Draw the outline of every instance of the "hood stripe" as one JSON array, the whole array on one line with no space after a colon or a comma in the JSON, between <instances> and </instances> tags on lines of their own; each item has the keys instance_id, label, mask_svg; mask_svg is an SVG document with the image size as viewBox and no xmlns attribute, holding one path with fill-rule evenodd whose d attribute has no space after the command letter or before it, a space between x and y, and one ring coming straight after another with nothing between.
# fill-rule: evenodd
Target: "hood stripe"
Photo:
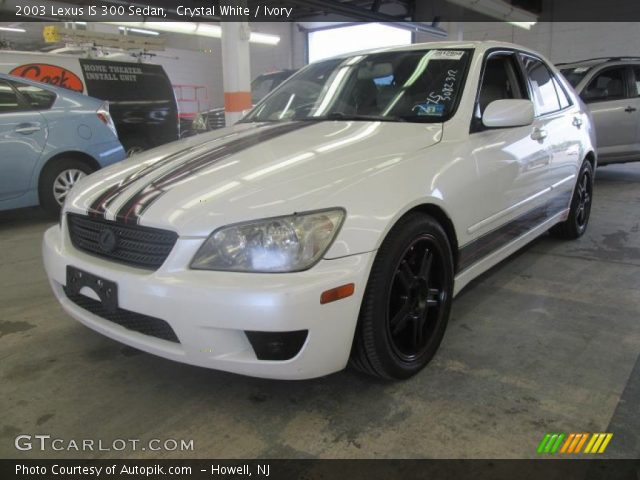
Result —
<instances>
[{"instance_id":1,"label":"hood stripe","mask_svg":"<svg viewBox=\"0 0 640 480\"><path fill-rule=\"evenodd\" d=\"M127 223L138 223L143 213L161 196L178 183L204 169L232 155L255 146L261 143L300 129L312 124L312 122L288 122L265 128L260 128L256 132L228 142L202 156L180 163L136 192L128 201L121 206L116 215L116 221Z\"/></svg>"},{"instance_id":2,"label":"hood stripe","mask_svg":"<svg viewBox=\"0 0 640 480\"><path fill-rule=\"evenodd\" d=\"M209 143L216 143L229 137L238 135L234 132L217 138L207 142L182 149L136 171L112 185L103 192L93 201L88 210L88 215L105 218L107 209L116 199L120 195L132 184L143 177L159 170L159 169L180 157L201 148Z\"/></svg>"}]
</instances>

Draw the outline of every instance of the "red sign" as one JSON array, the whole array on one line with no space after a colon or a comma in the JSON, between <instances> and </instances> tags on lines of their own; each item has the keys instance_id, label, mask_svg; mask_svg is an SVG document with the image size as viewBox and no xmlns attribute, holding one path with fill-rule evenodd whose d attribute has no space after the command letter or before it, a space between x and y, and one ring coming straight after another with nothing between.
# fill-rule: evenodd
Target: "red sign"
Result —
<instances>
[{"instance_id":1,"label":"red sign","mask_svg":"<svg viewBox=\"0 0 640 480\"><path fill-rule=\"evenodd\" d=\"M13 69L9 74L18 76L32 80L50 84L79 92L83 92L84 88L82 81L77 75L70 71L61 67L48 64L34 63L19 66Z\"/></svg>"}]
</instances>

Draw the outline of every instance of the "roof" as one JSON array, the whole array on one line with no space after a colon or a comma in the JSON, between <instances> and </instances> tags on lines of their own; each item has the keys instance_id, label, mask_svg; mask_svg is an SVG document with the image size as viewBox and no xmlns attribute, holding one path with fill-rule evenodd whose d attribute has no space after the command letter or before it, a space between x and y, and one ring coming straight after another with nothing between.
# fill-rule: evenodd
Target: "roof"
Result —
<instances>
[{"instance_id":1,"label":"roof","mask_svg":"<svg viewBox=\"0 0 640 480\"><path fill-rule=\"evenodd\" d=\"M589 67L592 67L604 64L617 63L640 62L640 57L628 56L617 56L613 57L601 57L570 62L561 63L557 63L556 66L564 68Z\"/></svg>"},{"instance_id":2,"label":"roof","mask_svg":"<svg viewBox=\"0 0 640 480\"><path fill-rule=\"evenodd\" d=\"M515 49L533 53L540 56L540 54L526 47L508 42L494 41L439 41L435 42L415 43L415 44L390 47L375 48L356 52L351 52L334 56L333 59L352 57L356 55L389 52L398 52L429 49L475 49L483 51L493 48L504 48Z\"/></svg>"}]
</instances>

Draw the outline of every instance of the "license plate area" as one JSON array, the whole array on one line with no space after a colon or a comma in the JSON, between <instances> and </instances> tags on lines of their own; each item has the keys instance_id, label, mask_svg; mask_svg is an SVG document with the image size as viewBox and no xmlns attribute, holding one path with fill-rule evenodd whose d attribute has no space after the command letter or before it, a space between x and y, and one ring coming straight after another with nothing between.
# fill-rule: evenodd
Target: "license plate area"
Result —
<instances>
[{"instance_id":1,"label":"license plate area","mask_svg":"<svg viewBox=\"0 0 640 480\"><path fill-rule=\"evenodd\" d=\"M110 313L115 313L118 309L118 291L116 283L102 278L87 272L71 266L67 266L66 273L66 289L68 295L74 295L79 294L82 289L86 287L92 290L99 298L104 309Z\"/></svg>"}]
</instances>

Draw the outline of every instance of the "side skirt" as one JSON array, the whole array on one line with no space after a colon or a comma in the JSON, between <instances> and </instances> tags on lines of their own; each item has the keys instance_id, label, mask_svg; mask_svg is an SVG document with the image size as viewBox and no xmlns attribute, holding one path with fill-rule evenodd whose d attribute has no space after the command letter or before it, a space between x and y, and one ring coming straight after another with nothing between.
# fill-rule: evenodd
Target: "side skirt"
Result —
<instances>
[{"instance_id":1,"label":"side skirt","mask_svg":"<svg viewBox=\"0 0 640 480\"><path fill-rule=\"evenodd\" d=\"M518 250L545 232L554 225L567 219L569 214L569 203L573 190L567 190L544 204L469 243L460 249L458 266L459 272L455 277L454 296L458 294L469 282Z\"/></svg>"}]
</instances>

